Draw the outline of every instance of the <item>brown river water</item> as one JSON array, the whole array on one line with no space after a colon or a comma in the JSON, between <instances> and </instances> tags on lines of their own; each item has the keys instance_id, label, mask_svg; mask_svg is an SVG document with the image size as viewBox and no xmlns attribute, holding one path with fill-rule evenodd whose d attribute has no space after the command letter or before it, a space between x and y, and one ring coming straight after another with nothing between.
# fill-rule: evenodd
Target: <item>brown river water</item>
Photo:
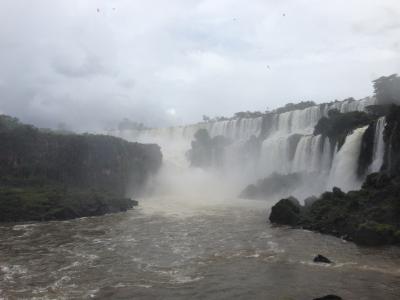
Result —
<instances>
[{"instance_id":1,"label":"brown river water","mask_svg":"<svg viewBox=\"0 0 400 300\"><path fill-rule=\"evenodd\" d=\"M395 247L379 248L360 247L337 238L307 231L271 226L267 221L267 202L231 199L216 201L189 201L171 198L142 199L138 208L124 213L72 220L27 224L1 224L0 229L0 299L274 299L310 299L328 294L336 294L345 299L400 299L400 249ZM317 253L323 254L336 263L330 265L316 264L311 261Z\"/></svg>"}]
</instances>

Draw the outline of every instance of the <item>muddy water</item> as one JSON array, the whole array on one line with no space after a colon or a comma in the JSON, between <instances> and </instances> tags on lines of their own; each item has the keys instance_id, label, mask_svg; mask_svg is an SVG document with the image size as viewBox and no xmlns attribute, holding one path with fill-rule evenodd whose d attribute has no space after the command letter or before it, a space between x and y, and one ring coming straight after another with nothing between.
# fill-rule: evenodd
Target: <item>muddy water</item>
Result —
<instances>
[{"instance_id":1,"label":"muddy water","mask_svg":"<svg viewBox=\"0 0 400 300\"><path fill-rule=\"evenodd\" d=\"M66 221L29 224L9 224L0 226L0 298L11 299L246 299L308 299L332 293L339 295L345 299L400 299L400 250L396 248L362 248L336 238L306 231L271 227L266 221L266 202L239 200L234 199L203 203L201 199L190 201L172 198L144 199L140 202L140 207L125 213ZM313 256L320 253L336 262L332 265L321 265L312 263Z\"/></svg>"}]
</instances>

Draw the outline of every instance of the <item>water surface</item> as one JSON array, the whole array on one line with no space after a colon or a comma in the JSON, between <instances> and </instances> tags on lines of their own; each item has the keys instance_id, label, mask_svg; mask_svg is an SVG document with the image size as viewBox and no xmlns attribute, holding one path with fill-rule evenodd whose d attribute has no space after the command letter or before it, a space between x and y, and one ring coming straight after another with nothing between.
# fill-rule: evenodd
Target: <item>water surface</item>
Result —
<instances>
[{"instance_id":1,"label":"water surface","mask_svg":"<svg viewBox=\"0 0 400 300\"><path fill-rule=\"evenodd\" d=\"M310 299L334 292L346 299L400 299L400 251L397 247L385 248L361 248L337 238L307 231L271 226L266 222L267 211L266 202L239 200L235 199L204 202L200 199L153 198L142 200L138 208L125 213L66 221L29 224L9 224L0 226L0 298L11 299L241 299ZM332 265L312 264L312 257L320 252L336 263Z\"/></svg>"}]
</instances>

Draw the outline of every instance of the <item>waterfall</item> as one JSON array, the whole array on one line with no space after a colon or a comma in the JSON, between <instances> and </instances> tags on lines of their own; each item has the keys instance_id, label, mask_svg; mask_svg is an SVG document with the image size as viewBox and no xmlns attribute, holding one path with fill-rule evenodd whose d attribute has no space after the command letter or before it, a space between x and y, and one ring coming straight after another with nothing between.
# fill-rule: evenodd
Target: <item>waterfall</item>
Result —
<instances>
[{"instance_id":1,"label":"waterfall","mask_svg":"<svg viewBox=\"0 0 400 300\"><path fill-rule=\"evenodd\" d=\"M335 102L325 107L324 115L327 115L328 110L332 109L336 109L343 113L349 112L352 111L364 111L367 106L376 104L377 101L375 97L367 97L360 100L348 100Z\"/></svg>"},{"instance_id":2,"label":"waterfall","mask_svg":"<svg viewBox=\"0 0 400 300\"><path fill-rule=\"evenodd\" d=\"M129 140L147 143L156 143L161 146L164 158L164 164L175 170L176 178L191 176L185 170L190 167L185 154L191 147L191 143L197 130L206 129L212 138L218 136L223 136L229 139L232 143L225 149L224 164L219 167L219 172L216 176L226 181L234 182L232 189L240 191L245 185L266 177L273 173L279 173L283 174L296 173L307 174L308 182L311 186L321 185L321 190L309 189L316 193L322 192L327 187L337 186L345 190L357 188L360 184L355 175L362 134L366 128L358 129L348 136L342 148L338 151L332 148L329 139L321 135L313 136L314 127L323 116L327 116L329 110L336 109L342 112L357 111L363 111L367 106L375 103L376 99L371 96L357 101L353 100L348 100L312 106L301 110L295 110L282 113L273 113L264 117L235 119L219 121L205 122L190 125L165 128L148 129L128 133L122 131L119 135ZM376 126L373 162L370 167L370 172L380 169L383 158L383 136L384 119L379 119ZM253 136L258 138L260 143L259 156L250 156L244 152L247 141Z\"/></svg>"},{"instance_id":3,"label":"waterfall","mask_svg":"<svg viewBox=\"0 0 400 300\"><path fill-rule=\"evenodd\" d=\"M369 168L368 173L378 172L380 169L383 163L384 153L384 146L383 134L386 121L385 117L380 117L376 123L374 139L373 152L372 162Z\"/></svg>"},{"instance_id":4,"label":"waterfall","mask_svg":"<svg viewBox=\"0 0 400 300\"><path fill-rule=\"evenodd\" d=\"M360 128L356 129L353 133L347 136L345 142L339 151L335 155L333 161L331 170L329 176L328 184L328 188L331 188L335 186L340 187L342 190L347 191L361 187L361 181L358 179L356 170L359 156L362 139L363 134L367 128L367 126Z\"/></svg>"}]
</instances>

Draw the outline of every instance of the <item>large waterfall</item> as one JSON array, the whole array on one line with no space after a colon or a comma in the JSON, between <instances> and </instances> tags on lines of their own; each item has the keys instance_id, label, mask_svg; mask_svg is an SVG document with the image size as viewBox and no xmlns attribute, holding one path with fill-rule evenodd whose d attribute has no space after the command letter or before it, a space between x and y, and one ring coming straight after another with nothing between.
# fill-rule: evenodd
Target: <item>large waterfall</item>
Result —
<instances>
[{"instance_id":1,"label":"large waterfall","mask_svg":"<svg viewBox=\"0 0 400 300\"><path fill-rule=\"evenodd\" d=\"M208 175L212 174L211 178L219 180L218 186L225 186L234 196L248 184L275 173L286 174L294 173L301 174L306 178L304 186L293 194L303 197L308 194L318 194L336 185L346 191L359 188L362 181L356 177L357 160L360 149L362 136L366 128L358 128L346 138L343 146L338 150L336 145L331 145L329 139L322 136L313 134L314 128L320 118L327 115L329 110L336 109L342 112L357 111L363 111L367 105L375 104L375 98L369 97L357 101L353 100L317 105L300 110L295 110L283 113L273 113L265 117L235 119L215 122L204 122L191 125L175 127L143 130L135 133L129 132L120 132L120 136L133 140L157 143L162 147L166 168L174 168L174 174L168 174L169 170L164 175L170 179L175 177L178 181L194 176L196 181L206 171L193 168L188 172L189 164L184 154L190 149L195 132L200 129L207 129L211 137L224 136L232 141L225 153L225 163L217 170L207 170ZM383 143L382 134L385 120L381 119L377 122L376 129L373 162L369 168L369 172L377 171L381 166L383 158ZM260 143L260 148L257 155L250 157L243 155L243 146L250 138L256 138ZM211 183L206 179L207 184Z\"/></svg>"}]
</instances>

